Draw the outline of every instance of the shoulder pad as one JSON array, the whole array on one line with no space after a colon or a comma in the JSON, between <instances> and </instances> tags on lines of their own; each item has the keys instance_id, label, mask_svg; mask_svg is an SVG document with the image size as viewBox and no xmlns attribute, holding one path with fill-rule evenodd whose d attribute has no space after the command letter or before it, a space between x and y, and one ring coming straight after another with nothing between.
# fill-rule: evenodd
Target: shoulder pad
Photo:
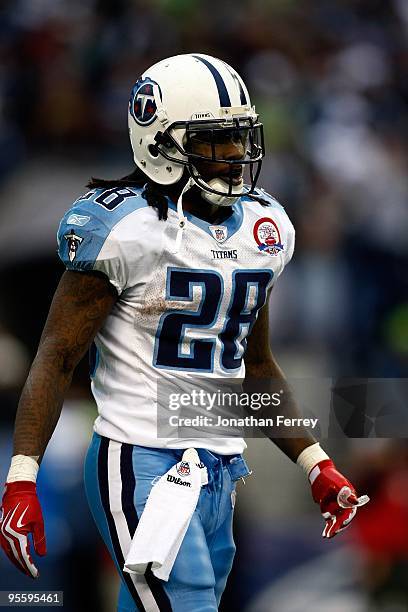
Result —
<instances>
[{"instance_id":1,"label":"shoulder pad","mask_svg":"<svg viewBox=\"0 0 408 612\"><path fill-rule=\"evenodd\" d=\"M146 200L141 196L142 188L118 187L107 189L93 189L76 200L71 209L66 212L60 224L57 236L59 256L68 269L86 270L93 269L97 258L103 246L107 240L115 226L128 215L137 210L148 206Z\"/></svg>"},{"instance_id":2,"label":"shoulder pad","mask_svg":"<svg viewBox=\"0 0 408 612\"><path fill-rule=\"evenodd\" d=\"M254 201L259 203L264 206L268 206L284 210L284 208L272 195L267 192L262 188L255 188L255 193L245 196L246 200L254 202Z\"/></svg>"},{"instance_id":3,"label":"shoulder pad","mask_svg":"<svg viewBox=\"0 0 408 612\"><path fill-rule=\"evenodd\" d=\"M143 187L133 187L115 187L106 189L100 188L91 190L79 198L75 201L71 210L73 213L77 209L88 212L93 216L97 217L107 225L111 229L124 217L128 214L139 208L147 206L146 200L142 197Z\"/></svg>"},{"instance_id":4,"label":"shoulder pad","mask_svg":"<svg viewBox=\"0 0 408 612\"><path fill-rule=\"evenodd\" d=\"M283 208L276 198L267 192L262 188L257 187L255 190L255 194L253 195L257 196L270 206L278 206Z\"/></svg>"}]
</instances>

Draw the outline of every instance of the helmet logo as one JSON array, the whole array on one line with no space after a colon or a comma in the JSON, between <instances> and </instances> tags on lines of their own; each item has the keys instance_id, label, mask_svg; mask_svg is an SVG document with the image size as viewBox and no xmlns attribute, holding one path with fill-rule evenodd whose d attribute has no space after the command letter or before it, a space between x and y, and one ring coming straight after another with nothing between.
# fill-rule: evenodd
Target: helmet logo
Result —
<instances>
[{"instance_id":1,"label":"helmet logo","mask_svg":"<svg viewBox=\"0 0 408 612\"><path fill-rule=\"evenodd\" d=\"M158 84L148 78L138 80L132 91L130 99L130 111L132 116L139 125L146 126L152 123L156 117L157 108L153 86Z\"/></svg>"}]
</instances>

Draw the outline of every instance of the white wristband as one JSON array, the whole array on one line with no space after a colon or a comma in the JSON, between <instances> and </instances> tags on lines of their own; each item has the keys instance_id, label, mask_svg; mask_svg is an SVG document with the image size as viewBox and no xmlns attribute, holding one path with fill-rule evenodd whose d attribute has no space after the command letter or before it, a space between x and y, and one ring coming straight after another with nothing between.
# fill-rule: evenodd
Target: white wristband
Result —
<instances>
[{"instance_id":1,"label":"white wristband","mask_svg":"<svg viewBox=\"0 0 408 612\"><path fill-rule=\"evenodd\" d=\"M321 447L319 443L315 443L307 447L302 451L298 457L296 462L303 470L311 483L311 485L317 476L319 474L317 473L312 476L311 471L317 463L321 462L321 461L330 459L330 458Z\"/></svg>"},{"instance_id":2,"label":"white wristband","mask_svg":"<svg viewBox=\"0 0 408 612\"><path fill-rule=\"evenodd\" d=\"M10 468L7 477L6 482L9 483L20 481L27 481L36 482L39 466L37 462L38 457L22 455L20 454L12 457Z\"/></svg>"}]
</instances>

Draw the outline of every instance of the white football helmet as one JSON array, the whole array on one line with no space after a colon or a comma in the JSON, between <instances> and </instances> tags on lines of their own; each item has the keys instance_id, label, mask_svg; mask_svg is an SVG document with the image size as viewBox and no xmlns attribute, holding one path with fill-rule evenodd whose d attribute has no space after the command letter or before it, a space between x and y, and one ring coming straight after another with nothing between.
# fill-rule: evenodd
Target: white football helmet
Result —
<instances>
[{"instance_id":1,"label":"white football helmet","mask_svg":"<svg viewBox=\"0 0 408 612\"><path fill-rule=\"evenodd\" d=\"M232 205L240 196L254 191L261 167L264 151L263 128L251 103L245 84L235 70L223 61L210 56L196 53L175 56L160 61L145 71L133 88L130 96L128 118L130 138L136 165L153 181L162 185L169 185L179 182L187 168L190 177L202 191L202 196L210 202L219 205ZM206 182L195 165L204 161L229 165L229 173ZM221 159L216 157L216 144L239 141L242 152L242 159ZM194 152L194 143L200 141L211 145L212 157L205 157ZM246 166L250 167L250 184L246 186L239 177Z\"/></svg>"}]
</instances>

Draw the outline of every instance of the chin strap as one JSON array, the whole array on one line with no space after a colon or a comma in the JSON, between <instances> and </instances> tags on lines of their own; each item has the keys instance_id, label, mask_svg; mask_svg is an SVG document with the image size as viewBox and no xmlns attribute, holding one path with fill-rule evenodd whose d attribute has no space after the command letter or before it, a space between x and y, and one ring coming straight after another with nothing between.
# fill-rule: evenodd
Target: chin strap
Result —
<instances>
[{"instance_id":1,"label":"chin strap","mask_svg":"<svg viewBox=\"0 0 408 612\"><path fill-rule=\"evenodd\" d=\"M233 186L231 196L218 194L202 189L201 193L201 197L206 201L211 204L216 205L222 207L231 207L239 200L242 195L243 187L243 181L239 186ZM225 183L218 178L214 178L207 182L209 187L216 190L222 192L225 188Z\"/></svg>"},{"instance_id":2,"label":"chin strap","mask_svg":"<svg viewBox=\"0 0 408 612\"><path fill-rule=\"evenodd\" d=\"M194 180L190 177L187 182L183 188L177 201L178 228L177 233L174 250L172 251L175 255L180 249L183 235L183 231L185 228L186 222L186 218L183 212L183 202L182 202L184 194L187 191L194 185Z\"/></svg>"},{"instance_id":3,"label":"chin strap","mask_svg":"<svg viewBox=\"0 0 408 612\"><path fill-rule=\"evenodd\" d=\"M179 252L186 223L186 218L183 211L183 197L186 191L187 191L196 184L196 182L193 177L190 177L183 188L177 201L178 229L174 248L172 251L173 255ZM201 190L201 197L209 203L217 205L221 207L230 207L238 201L242 195L242 185L233 188L233 196L224 196L215 194L202 189ZM216 178L209 181L208 185L213 188L222 189L224 185L222 181Z\"/></svg>"}]
</instances>

